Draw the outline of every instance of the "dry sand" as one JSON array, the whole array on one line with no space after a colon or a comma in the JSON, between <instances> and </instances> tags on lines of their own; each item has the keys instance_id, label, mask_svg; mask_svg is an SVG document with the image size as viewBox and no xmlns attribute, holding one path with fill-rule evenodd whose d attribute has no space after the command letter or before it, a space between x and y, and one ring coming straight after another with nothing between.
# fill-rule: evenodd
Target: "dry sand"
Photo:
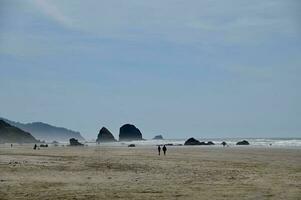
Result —
<instances>
[{"instance_id":1,"label":"dry sand","mask_svg":"<svg viewBox=\"0 0 301 200\"><path fill-rule=\"evenodd\" d=\"M158 156L156 147L137 147L133 148L123 147L50 147L34 151L31 146L19 146L12 148L0 146L0 199L128 199L255 199L301 199L301 149L254 148L246 147L225 148L213 147L168 147L167 156Z\"/></svg>"}]
</instances>

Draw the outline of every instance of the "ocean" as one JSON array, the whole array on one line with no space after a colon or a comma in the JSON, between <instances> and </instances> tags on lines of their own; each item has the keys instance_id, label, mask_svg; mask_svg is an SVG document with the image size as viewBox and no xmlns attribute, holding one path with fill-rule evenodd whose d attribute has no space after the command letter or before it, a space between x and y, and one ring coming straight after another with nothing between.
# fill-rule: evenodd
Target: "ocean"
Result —
<instances>
[{"instance_id":1,"label":"ocean","mask_svg":"<svg viewBox=\"0 0 301 200\"><path fill-rule=\"evenodd\" d=\"M290 148L301 148L301 138L210 138L207 139L203 138L195 138L201 141L207 142L210 141L214 142L216 147L223 146L220 144L224 141L230 146L234 147L238 141L246 140L251 144L248 146L261 147L269 147ZM186 139L166 139L162 140L147 140L139 141L123 142L107 143L103 143L99 145L112 146L119 146L131 144L134 144L138 146L142 145L143 146L150 146L167 144L177 146L183 145L185 143ZM91 146L98 145L94 142L86 142L85 144L89 146Z\"/></svg>"}]
</instances>

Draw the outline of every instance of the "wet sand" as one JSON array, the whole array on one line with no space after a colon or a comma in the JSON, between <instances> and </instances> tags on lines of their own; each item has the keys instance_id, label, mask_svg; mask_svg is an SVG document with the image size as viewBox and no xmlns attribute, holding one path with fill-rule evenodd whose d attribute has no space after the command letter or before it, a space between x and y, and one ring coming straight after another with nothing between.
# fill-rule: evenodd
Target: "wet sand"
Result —
<instances>
[{"instance_id":1,"label":"wet sand","mask_svg":"<svg viewBox=\"0 0 301 200\"><path fill-rule=\"evenodd\" d=\"M301 199L301 149L287 149L240 147L231 148L213 147L168 147L167 156L158 156L156 147L103 147L99 146L91 147L49 147L34 151L31 146L16 146L12 148L0 145L0 199L115 199L242 199Z\"/></svg>"}]
</instances>

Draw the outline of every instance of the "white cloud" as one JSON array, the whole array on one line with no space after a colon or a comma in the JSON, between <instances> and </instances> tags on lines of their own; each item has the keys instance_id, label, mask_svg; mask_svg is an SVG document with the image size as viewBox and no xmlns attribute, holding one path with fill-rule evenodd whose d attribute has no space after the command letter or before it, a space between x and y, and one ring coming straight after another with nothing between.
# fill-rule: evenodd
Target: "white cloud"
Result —
<instances>
[{"instance_id":1,"label":"white cloud","mask_svg":"<svg viewBox=\"0 0 301 200\"><path fill-rule=\"evenodd\" d=\"M77 0L29 0L20 2L15 9L15 13L9 11L12 21L7 23L18 28L10 30L4 28L1 33L2 51L9 52L15 50L22 53L29 46L37 49L34 53L43 51L47 52L51 49L56 52L66 48L75 49L80 42L86 48L86 39L111 39L118 45L122 42L136 42L144 45L165 43L171 46L199 47L210 53L224 46L247 46L268 45L293 38L294 41L298 37L296 21L293 20L297 16L292 7L294 0L255 0L251 1L231 0L227 1L211 0L191 0L187 1L179 0L167 0L163 1L157 0L149 1L143 0L139 1L133 0L91 0L87 1ZM56 22L61 26L55 27L54 23L49 23L43 16ZM66 45L65 39L67 38L73 40ZM77 32L84 33L76 36ZM21 12L28 9L28 13ZM76 37L72 38L73 32ZM25 9L19 5L26 6Z\"/></svg>"},{"instance_id":2,"label":"white cloud","mask_svg":"<svg viewBox=\"0 0 301 200\"><path fill-rule=\"evenodd\" d=\"M208 44L220 44L221 42L232 43L249 43L250 39L253 39L252 43L257 41L261 42L270 38L273 33L296 34L296 24L292 21L295 16L292 5L294 1L265 0L247 1L234 0L226 1L207 0L201 1L197 0L183 1L179 0L153 1L138 1L132 0L128 1L120 0L83 1L75 0L70 1L52 0L35 0L36 5L47 15L66 27L79 31L85 32L99 37L114 38L129 40L144 40L153 39L169 41L176 43L193 43L198 42Z\"/></svg>"},{"instance_id":3,"label":"white cloud","mask_svg":"<svg viewBox=\"0 0 301 200\"><path fill-rule=\"evenodd\" d=\"M34 0L35 5L44 13L49 16L53 19L57 21L59 23L65 26L72 27L73 25L73 23L71 19L63 14L58 7L51 3L51 1L43 0Z\"/></svg>"}]
</instances>

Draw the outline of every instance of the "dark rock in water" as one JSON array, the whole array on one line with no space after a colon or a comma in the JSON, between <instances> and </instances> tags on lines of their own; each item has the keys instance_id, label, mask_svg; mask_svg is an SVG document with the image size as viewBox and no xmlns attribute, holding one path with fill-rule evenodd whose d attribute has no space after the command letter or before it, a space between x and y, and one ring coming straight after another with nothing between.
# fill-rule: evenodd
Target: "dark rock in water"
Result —
<instances>
[{"instance_id":1,"label":"dark rock in water","mask_svg":"<svg viewBox=\"0 0 301 200\"><path fill-rule=\"evenodd\" d=\"M33 143L40 142L34 138L29 132L26 132L22 130L21 129L11 125L3 120L0 120L0 143Z\"/></svg>"},{"instance_id":2,"label":"dark rock in water","mask_svg":"<svg viewBox=\"0 0 301 200\"><path fill-rule=\"evenodd\" d=\"M103 126L99 132L96 142L100 143L103 142L116 142L116 140L113 135L107 128L104 127Z\"/></svg>"},{"instance_id":3,"label":"dark rock in water","mask_svg":"<svg viewBox=\"0 0 301 200\"><path fill-rule=\"evenodd\" d=\"M68 141L70 142L70 146L83 146L83 144L79 142L78 141L77 139L73 138L72 138Z\"/></svg>"},{"instance_id":4,"label":"dark rock in water","mask_svg":"<svg viewBox=\"0 0 301 200\"><path fill-rule=\"evenodd\" d=\"M207 142L200 142L200 145L216 145L211 141Z\"/></svg>"},{"instance_id":5,"label":"dark rock in water","mask_svg":"<svg viewBox=\"0 0 301 200\"><path fill-rule=\"evenodd\" d=\"M131 144L129 145L127 146L129 147L135 147L135 144Z\"/></svg>"},{"instance_id":6,"label":"dark rock in water","mask_svg":"<svg viewBox=\"0 0 301 200\"><path fill-rule=\"evenodd\" d=\"M152 139L157 140L163 140L163 136L161 135L157 135Z\"/></svg>"},{"instance_id":7,"label":"dark rock in water","mask_svg":"<svg viewBox=\"0 0 301 200\"><path fill-rule=\"evenodd\" d=\"M227 144L224 140L221 144L224 146L228 145Z\"/></svg>"},{"instance_id":8,"label":"dark rock in water","mask_svg":"<svg viewBox=\"0 0 301 200\"><path fill-rule=\"evenodd\" d=\"M48 144L41 144L40 147L48 147Z\"/></svg>"},{"instance_id":9,"label":"dark rock in water","mask_svg":"<svg viewBox=\"0 0 301 200\"><path fill-rule=\"evenodd\" d=\"M170 143L166 144L164 145L166 146L174 146L174 144Z\"/></svg>"},{"instance_id":10,"label":"dark rock in water","mask_svg":"<svg viewBox=\"0 0 301 200\"><path fill-rule=\"evenodd\" d=\"M212 141L206 142L201 142L197 140L194 138L190 138L183 144L186 145L215 145Z\"/></svg>"},{"instance_id":11,"label":"dark rock in water","mask_svg":"<svg viewBox=\"0 0 301 200\"><path fill-rule=\"evenodd\" d=\"M142 139L142 135L140 131L140 130L133 125L129 124L127 124L123 125L120 129L119 137L119 141L127 141L140 140L144 140Z\"/></svg>"},{"instance_id":12,"label":"dark rock in water","mask_svg":"<svg viewBox=\"0 0 301 200\"><path fill-rule=\"evenodd\" d=\"M240 141L235 144L237 145L249 145L249 142L245 140L241 141Z\"/></svg>"},{"instance_id":13,"label":"dark rock in water","mask_svg":"<svg viewBox=\"0 0 301 200\"><path fill-rule=\"evenodd\" d=\"M202 145L202 143L194 138L190 138L186 141L185 141L184 145Z\"/></svg>"}]
</instances>

